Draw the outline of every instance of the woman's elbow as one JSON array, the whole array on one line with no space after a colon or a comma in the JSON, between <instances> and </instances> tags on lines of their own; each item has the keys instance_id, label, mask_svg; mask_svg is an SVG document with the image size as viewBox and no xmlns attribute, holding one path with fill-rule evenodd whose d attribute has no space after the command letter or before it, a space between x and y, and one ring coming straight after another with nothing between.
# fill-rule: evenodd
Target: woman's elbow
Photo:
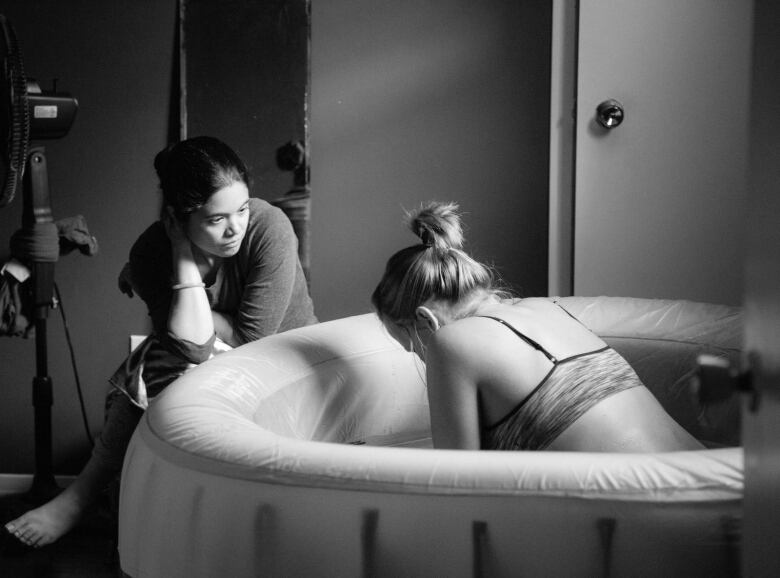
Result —
<instances>
[{"instance_id":1,"label":"woman's elbow","mask_svg":"<svg viewBox=\"0 0 780 578\"><path fill-rule=\"evenodd\" d=\"M168 333L165 346L168 350L190 363L198 365L208 360L211 356L216 338L216 334L213 334L205 343L195 343L191 341L181 339L170 333Z\"/></svg>"},{"instance_id":2,"label":"woman's elbow","mask_svg":"<svg viewBox=\"0 0 780 578\"><path fill-rule=\"evenodd\" d=\"M188 356L187 361L196 365L198 365L208 360L211 356L212 350L212 346L207 349L200 349Z\"/></svg>"},{"instance_id":3,"label":"woman's elbow","mask_svg":"<svg viewBox=\"0 0 780 578\"><path fill-rule=\"evenodd\" d=\"M236 328L232 333L231 337L235 343L230 345L235 347L261 339L264 335L256 331L249 331L243 330Z\"/></svg>"}]
</instances>

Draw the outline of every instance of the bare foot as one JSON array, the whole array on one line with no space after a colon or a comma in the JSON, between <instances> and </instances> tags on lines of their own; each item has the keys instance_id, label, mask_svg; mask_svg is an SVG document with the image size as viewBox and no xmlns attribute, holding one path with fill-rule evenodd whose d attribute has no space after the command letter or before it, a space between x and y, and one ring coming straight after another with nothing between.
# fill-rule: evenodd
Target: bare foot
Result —
<instances>
[{"instance_id":1,"label":"bare foot","mask_svg":"<svg viewBox=\"0 0 780 578\"><path fill-rule=\"evenodd\" d=\"M27 546L40 547L54 542L71 529L79 519L83 511L78 500L74 496L63 493L41 506L27 512L18 518L6 524L5 529Z\"/></svg>"}]
</instances>

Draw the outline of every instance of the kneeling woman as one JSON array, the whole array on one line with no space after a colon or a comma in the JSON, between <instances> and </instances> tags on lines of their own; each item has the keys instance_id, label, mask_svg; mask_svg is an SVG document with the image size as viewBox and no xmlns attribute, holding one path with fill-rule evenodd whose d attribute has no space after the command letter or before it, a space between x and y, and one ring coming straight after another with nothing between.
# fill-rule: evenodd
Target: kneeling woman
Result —
<instances>
[{"instance_id":1,"label":"kneeling woman","mask_svg":"<svg viewBox=\"0 0 780 578\"><path fill-rule=\"evenodd\" d=\"M509 299L494 287L491 271L462 251L463 237L456 204L432 204L409 215L409 226L423 243L403 249L389 259L384 276L372 296L373 305L392 337L425 361L433 440L436 448L634 452L650 452L700 449L704 447L667 414L626 361L615 351L562 308L547 298Z\"/></svg>"},{"instance_id":2,"label":"kneeling woman","mask_svg":"<svg viewBox=\"0 0 780 578\"><path fill-rule=\"evenodd\" d=\"M5 528L25 544L38 547L53 542L71 529L108 483L120 473L125 451L143 410L170 383L188 369L209 359L213 353L283 331L317 322L297 251L297 241L291 224L281 210L260 199L250 197L248 172L244 163L230 147L216 138L203 136L180 142L156 154L154 163L164 201L161 217L145 230L131 248L130 259L119 279L120 288L130 296L137 293L146 304L153 326L154 332L127 358L110 380L114 388L108 399L104 425L89 461L74 482L50 501L6 524Z\"/></svg>"}]
</instances>

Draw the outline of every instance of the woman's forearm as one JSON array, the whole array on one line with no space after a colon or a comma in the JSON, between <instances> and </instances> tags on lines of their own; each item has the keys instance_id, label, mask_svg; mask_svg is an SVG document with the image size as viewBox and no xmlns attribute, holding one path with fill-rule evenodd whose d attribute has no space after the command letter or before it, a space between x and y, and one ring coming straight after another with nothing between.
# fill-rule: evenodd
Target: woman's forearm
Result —
<instances>
[{"instance_id":1,"label":"woman's forearm","mask_svg":"<svg viewBox=\"0 0 780 578\"><path fill-rule=\"evenodd\" d=\"M212 311L212 317L215 331L218 338L232 347L236 347L242 344L236 335L234 329L234 321L232 317L218 312Z\"/></svg>"},{"instance_id":2,"label":"woman's forearm","mask_svg":"<svg viewBox=\"0 0 780 578\"><path fill-rule=\"evenodd\" d=\"M185 340L198 344L207 342L213 336L215 329L208 298L197 266L188 243L186 247L176 247L173 251L173 261L174 265L173 278L173 295L168 320L168 330L180 339Z\"/></svg>"}]
</instances>

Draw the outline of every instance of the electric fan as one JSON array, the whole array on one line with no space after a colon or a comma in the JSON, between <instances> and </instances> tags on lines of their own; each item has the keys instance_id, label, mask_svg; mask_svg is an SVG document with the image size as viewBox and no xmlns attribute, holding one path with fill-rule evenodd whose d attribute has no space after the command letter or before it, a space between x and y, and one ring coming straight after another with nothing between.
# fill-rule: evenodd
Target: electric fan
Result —
<instances>
[{"instance_id":1,"label":"electric fan","mask_svg":"<svg viewBox=\"0 0 780 578\"><path fill-rule=\"evenodd\" d=\"M32 271L29 283L35 331L36 374L33 380L33 402L35 414L35 471L30 496L34 501L45 501L58 491L52 471L51 458L52 451L51 426L52 382L47 373L46 318L54 302L54 266L59 256L59 237L52 215L49 198L48 175L45 149L34 141L59 138L66 135L72 124L78 108L78 102L65 92L43 91L35 81L26 77L21 52L13 25L1 14L2 39L0 43L0 56L3 65L0 84L0 207L10 204L20 188L23 195L22 227L11 237L11 253Z\"/></svg>"},{"instance_id":2,"label":"electric fan","mask_svg":"<svg viewBox=\"0 0 780 578\"><path fill-rule=\"evenodd\" d=\"M3 73L0 77L0 119L2 130L0 137L0 166L3 190L0 194L0 206L4 206L12 201L20 184L26 158L29 138L29 115L27 93L27 84L20 51L13 28L4 16L0 15L3 33L2 57L3 61Z\"/></svg>"}]
</instances>

